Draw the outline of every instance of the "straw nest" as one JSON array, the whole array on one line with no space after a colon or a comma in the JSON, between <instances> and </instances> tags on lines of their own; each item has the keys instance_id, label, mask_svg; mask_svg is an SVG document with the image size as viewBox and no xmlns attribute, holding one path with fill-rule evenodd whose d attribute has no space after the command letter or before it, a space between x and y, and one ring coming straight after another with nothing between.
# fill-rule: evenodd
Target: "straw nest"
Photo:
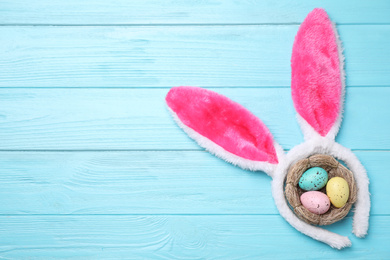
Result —
<instances>
[{"instance_id":1,"label":"straw nest","mask_svg":"<svg viewBox=\"0 0 390 260\"><path fill-rule=\"evenodd\" d=\"M351 208L357 197L357 187L352 172L342 165L334 158L328 155L321 154L317 154L301 160L290 166L285 182L284 194L290 205L293 209L296 215L301 219L310 224L317 225L329 225L342 219L347 215ZM342 208L337 208L332 205L328 211L322 215L318 215L310 212L301 204L300 197L305 191L301 189L298 185L299 180L305 171L313 167L320 167L327 171L329 179L336 177L342 177L347 181L350 191L349 197L347 202ZM326 193L325 187L319 191Z\"/></svg>"}]
</instances>

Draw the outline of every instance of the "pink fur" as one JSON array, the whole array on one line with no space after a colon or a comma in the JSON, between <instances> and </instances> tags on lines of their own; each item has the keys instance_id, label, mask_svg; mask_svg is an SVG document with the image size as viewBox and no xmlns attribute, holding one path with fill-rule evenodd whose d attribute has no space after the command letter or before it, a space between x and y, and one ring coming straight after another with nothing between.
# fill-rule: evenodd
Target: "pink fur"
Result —
<instances>
[{"instance_id":1,"label":"pink fur","mask_svg":"<svg viewBox=\"0 0 390 260\"><path fill-rule=\"evenodd\" d=\"M337 120L339 113L341 113L342 80L340 72L340 64L336 34L333 29L332 24L326 12L322 9L317 8L310 12L300 27L295 39L291 61L292 71L292 80L291 84L292 92L292 96L296 110L321 136L326 136L329 131Z\"/></svg>"},{"instance_id":2,"label":"pink fur","mask_svg":"<svg viewBox=\"0 0 390 260\"><path fill-rule=\"evenodd\" d=\"M272 135L262 121L255 116L242 106L215 92L195 87L175 87L170 90L166 98L166 102L182 123L231 153L240 157L250 160L268 162L274 164L278 163Z\"/></svg>"}]
</instances>

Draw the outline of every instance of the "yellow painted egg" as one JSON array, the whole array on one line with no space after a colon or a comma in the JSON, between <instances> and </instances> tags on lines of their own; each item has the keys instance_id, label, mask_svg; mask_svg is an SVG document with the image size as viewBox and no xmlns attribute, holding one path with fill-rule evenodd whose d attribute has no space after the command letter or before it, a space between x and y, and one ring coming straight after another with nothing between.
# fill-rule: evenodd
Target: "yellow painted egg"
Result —
<instances>
[{"instance_id":1,"label":"yellow painted egg","mask_svg":"<svg viewBox=\"0 0 390 260\"><path fill-rule=\"evenodd\" d=\"M333 206L340 208L344 206L348 200L349 196L349 188L348 184L346 180L340 177L332 177L328 182L326 186L326 192Z\"/></svg>"}]
</instances>

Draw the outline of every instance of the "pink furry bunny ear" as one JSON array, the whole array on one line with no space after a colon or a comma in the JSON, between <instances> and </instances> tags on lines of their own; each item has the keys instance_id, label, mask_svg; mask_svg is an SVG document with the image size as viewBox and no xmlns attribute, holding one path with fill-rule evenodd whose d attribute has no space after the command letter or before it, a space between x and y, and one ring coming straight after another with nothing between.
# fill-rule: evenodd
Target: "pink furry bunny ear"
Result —
<instances>
[{"instance_id":1,"label":"pink furry bunny ear","mask_svg":"<svg viewBox=\"0 0 390 260\"><path fill-rule=\"evenodd\" d=\"M196 140L198 144L219 157L227 161L246 169L255 170L262 170L269 174L272 173L278 162L277 154L272 135L262 121L255 116L242 106L223 96L215 92L196 87L175 87L170 90L166 97L167 104L179 126L192 138Z\"/></svg>"},{"instance_id":2,"label":"pink furry bunny ear","mask_svg":"<svg viewBox=\"0 0 390 260\"><path fill-rule=\"evenodd\" d=\"M326 12L322 9L317 8L310 12L300 27L295 39L293 47L291 63L292 71L292 80L291 85L293 102L296 109L301 118L298 117L305 135L311 133L313 129L322 136L330 136L335 137L341 122L342 108L345 84L344 82L343 59L341 48L337 33ZM310 126L306 125L305 120Z\"/></svg>"}]
</instances>

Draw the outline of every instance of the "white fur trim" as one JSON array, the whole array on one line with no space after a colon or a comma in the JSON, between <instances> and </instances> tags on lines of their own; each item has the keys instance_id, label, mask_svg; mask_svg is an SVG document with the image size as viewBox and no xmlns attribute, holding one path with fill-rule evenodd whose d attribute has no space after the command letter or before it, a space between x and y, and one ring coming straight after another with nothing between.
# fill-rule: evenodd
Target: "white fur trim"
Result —
<instances>
[{"instance_id":1,"label":"white fur trim","mask_svg":"<svg viewBox=\"0 0 390 260\"><path fill-rule=\"evenodd\" d=\"M309 124L308 124L306 120L297 113L296 116L297 121L300 126L304 136L305 141L315 138L318 138L322 136Z\"/></svg>"},{"instance_id":2,"label":"white fur trim","mask_svg":"<svg viewBox=\"0 0 390 260\"><path fill-rule=\"evenodd\" d=\"M168 108L177 124L188 134L188 136L195 140L200 146L204 148L211 153L227 161L244 169L247 169L253 171L262 171L266 173L271 177L276 168L277 164L273 164L266 162L254 161L240 157L234 154L227 151L223 148L184 124L181 121L173 110L168 107ZM279 161L279 157L284 157L284 152L280 145L275 142L274 141L274 145Z\"/></svg>"},{"instance_id":3,"label":"white fur trim","mask_svg":"<svg viewBox=\"0 0 390 260\"><path fill-rule=\"evenodd\" d=\"M339 159L345 162L354 175L358 190L357 196L357 200L355 204L355 210L353 221L353 233L358 237L363 237L367 234L369 225L370 205L371 207L369 188L369 180L365 169L356 156L352 153L350 149L344 147L337 143L334 143L334 156Z\"/></svg>"},{"instance_id":4,"label":"white fur trim","mask_svg":"<svg viewBox=\"0 0 390 260\"><path fill-rule=\"evenodd\" d=\"M358 197L355 206L355 211L353 229L354 234L360 237L364 236L367 232L370 207L370 201L368 189L368 179L364 168L357 159L355 155L348 149L335 142L331 137L317 137L303 143L290 150L285 159L278 166L274 174L272 185L272 192L277 207L281 215L295 228L299 231L315 239L323 242L335 248L340 249L352 245L348 238L315 226L310 225L299 219L292 211L288 205L283 192L284 182L288 169L292 164L301 159L317 153L328 154L345 162L350 169L354 174L358 189Z\"/></svg>"},{"instance_id":5,"label":"white fur trim","mask_svg":"<svg viewBox=\"0 0 390 260\"><path fill-rule=\"evenodd\" d=\"M343 116L344 105L345 95L345 80L346 76L344 68L344 62L345 58L343 54L343 49L341 40L337 31L336 24L332 22L332 25L336 40L336 43L338 47L339 65L340 72L341 84L340 107L340 110L336 121L326 136L334 140L339 130Z\"/></svg>"}]
</instances>

